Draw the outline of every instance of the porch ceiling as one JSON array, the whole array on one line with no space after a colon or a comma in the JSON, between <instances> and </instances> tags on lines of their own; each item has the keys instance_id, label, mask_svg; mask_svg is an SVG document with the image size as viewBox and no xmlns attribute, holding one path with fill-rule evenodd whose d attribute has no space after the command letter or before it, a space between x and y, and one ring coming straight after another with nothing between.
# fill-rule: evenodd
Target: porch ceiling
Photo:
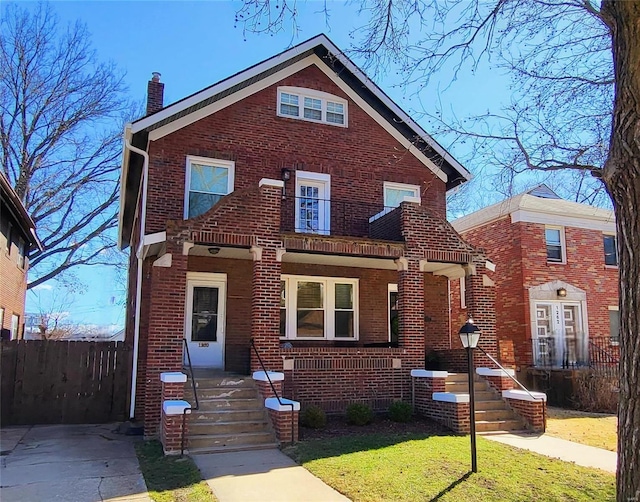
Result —
<instances>
[{"instance_id":1,"label":"porch ceiling","mask_svg":"<svg viewBox=\"0 0 640 502\"><path fill-rule=\"evenodd\" d=\"M292 252L288 252L283 255L282 260L284 262L340 266L347 267L366 268L392 270L397 270L397 266L393 258L386 259L365 257L306 253Z\"/></svg>"},{"instance_id":2,"label":"porch ceiling","mask_svg":"<svg viewBox=\"0 0 640 502\"><path fill-rule=\"evenodd\" d=\"M253 257L249 249L245 248L224 247L213 245L195 245L190 248L188 254L195 256L202 256L218 258L241 259L248 260L252 260Z\"/></svg>"}]
</instances>

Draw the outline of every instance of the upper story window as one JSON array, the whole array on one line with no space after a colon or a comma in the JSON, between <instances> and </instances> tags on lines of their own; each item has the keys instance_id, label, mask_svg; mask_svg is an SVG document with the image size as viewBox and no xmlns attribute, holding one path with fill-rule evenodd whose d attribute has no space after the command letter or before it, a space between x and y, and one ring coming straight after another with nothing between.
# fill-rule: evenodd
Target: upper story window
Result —
<instances>
[{"instance_id":1,"label":"upper story window","mask_svg":"<svg viewBox=\"0 0 640 502\"><path fill-rule=\"evenodd\" d=\"M204 213L212 207L224 196L232 192L234 188L234 174L235 166L234 162L230 161L206 158L192 156L188 156L186 170L185 211L184 215L185 219L195 217Z\"/></svg>"},{"instance_id":2,"label":"upper story window","mask_svg":"<svg viewBox=\"0 0 640 502\"><path fill-rule=\"evenodd\" d=\"M547 261L555 263L566 263L566 254L564 242L564 233L562 227L545 227L545 233L547 256Z\"/></svg>"},{"instance_id":3,"label":"upper story window","mask_svg":"<svg viewBox=\"0 0 640 502\"><path fill-rule=\"evenodd\" d=\"M405 198L414 198L420 200L420 187L416 185L388 182L384 182L384 207L398 207Z\"/></svg>"},{"instance_id":4,"label":"upper story window","mask_svg":"<svg viewBox=\"0 0 640 502\"><path fill-rule=\"evenodd\" d=\"M26 248L24 239L21 236L18 240L18 253L17 262L18 266L23 270L25 266L25 262Z\"/></svg>"},{"instance_id":5,"label":"upper story window","mask_svg":"<svg viewBox=\"0 0 640 502\"><path fill-rule=\"evenodd\" d=\"M603 235L604 251L605 265L612 266L618 266L617 251L617 244L615 235Z\"/></svg>"},{"instance_id":6,"label":"upper story window","mask_svg":"<svg viewBox=\"0 0 640 502\"><path fill-rule=\"evenodd\" d=\"M619 342L620 325L619 306L609 306L608 309L609 314L610 334L611 344L618 344Z\"/></svg>"},{"instance_id":7,"label":"upper story window","mask_svg":"<svg viewBox=\"0 0 640 502\"><path fill-rule=\"evenodd\" d=\"M325 92L310 89L294 87L278 87L278 110L277 114L280 116L340 126L347 127L347 101L343 99Z\"/></svg>"}]
</instances>

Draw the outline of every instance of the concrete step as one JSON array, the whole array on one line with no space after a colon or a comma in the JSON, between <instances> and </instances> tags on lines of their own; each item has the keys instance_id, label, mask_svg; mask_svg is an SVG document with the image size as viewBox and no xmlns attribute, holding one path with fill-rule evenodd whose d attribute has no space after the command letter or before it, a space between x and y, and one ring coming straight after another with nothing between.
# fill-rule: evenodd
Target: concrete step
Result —
<instances>
[{"instance_id":1,"label":"concrete step","mask_svg":"<svg viewBox=\"0 0 640 502\"><path fill-rule=\"evenodd\" d=\"M189 448L189 454L193 455L211 453L220 453L255 450L272 449L277 448L275 441L273 443L253 444L241 445L233 446L213 447Z\"/></svg>"},{"instance_id":2,"label":"concrete step","mask_svg":"<svg viewBox=\"0 0 640 502\"><path fill-rule=\"evenodd\" d=\"M465 382L455 382L457 381L450 382L446 381L448 382L445 382L445 391L447 392L462 393L468 393L468 384Z\"/></svg>"},{"instance_id":3,"label":"concrete step","mask_svg":"<svg viewBox=\"0 0 640 502\"><path fill-rule=\"evenodd\" d=\"M475 409L480 411L489 410L499 410L506 409L506 404L500 399L493 399L489 400L475 400Z\"/></svg>"},{"instance_id":4,"label":"concrete step","mask_svg":"<svg viewBox=\"0 0 640 502\"><path fill-rule=\"evenodd\" d=\"M524 424L519 420L507 420L485 421L480 421L476 420L476 431L479 432L507 431L520 430L525 429Z\"/></svg>"},{"instance_id":5,"label":"concrete step","mask_svg":"<svg viewBox=\"0 0 640 502\"><path fill-rule=\"evenodd\" d=\"M228 422L193 422L189 424L189 437L195 437L201 435L234 434L239 434L257 432L270 432L270 423L264 418L260 420L234 421Z\"/></svg>"},{"instance_id":6,"label":"concrete step","mask_svg":"<svg viewBox=\"0 0 640 502\"><path fill-rule=\"evenodd\" d=\"M478 420L483 421L508 420L515 419L513 412L507 409L484 410L480 410L476 409L475 415L477 422Z\"/></svg>"},{"instance_id":7,"label":"concrete step","mask_svg":"<svg viewBox=\"0 0 640 502\"><path fill-rule=\"evenodd\" d=\"M496 392L490 391L483 391L475 390L474 394L476 401L490 401L494 400L502 403L503 402L500 396L495 393Z\"/></svg>"},{"instance_id":8,"label":"concrete step","mask_svg":"<svg viewBox=\"0 0 640 502\"><path fill-rule=\"evenodd\" d=\"M188 441L189 449L213 448L236 447L243 447L247 445L270 445L275 443L273 433L261 431L257 432L237 434L210 434L193 436L189 435Z\"/></svg>"},{"instance_id":9,"label":"concrete step","mask_svg":"<svg viewBox=\"0 0 640 502\"><path fill-rule=\"evenodd\" d=\"M449 373L446 380L448 382L467 382L468 380L468 374L466 373Z\"/></svg>"},{"instance_id":10,"label":"concrete step","mask_svg":"<svg viewBox=\"0 0 640 502\"><path fill-rule=\"evenodd\" d=\"M196 387L198 390L203 389L209 389L221 387L226 388L242 388L244 387L255 388L255 383L251 377L241 376L224 376L204 378L199 378L196 374ZM193 388L189 377L185 383L185 390Z\"/></svg>"},{"instance_id":11,"label":"concrete step","mask_svg":"<svg viewBox=\"0 0 640 502\"><path fill-rule=\"evenodd\" d=\"M260 407L256 405L255 409L227 410L209 411L197 410L192 412L189 419L191 425L198 422L203 423L212 423L238 421L258 421L263 419L266 415L264 406Z\"/></svg>"},{"instance_id":12,"label":"concrete step","mask_svg":"<svg viewBox=\"0 0 640 502\"><path fill-rule=\"evenodd\" d=\"M249 399L229 399L222 398L216 399L199 400L199 411L236 410L247 410L260 409L264 408L264 401L255 398Z\"/></svg>"},{"instance_id":13,"label":"concrete step","mask_svg":"<svg viewBox=\"0 0 640 502\"><path fill-rule=\"evenodd\" d=\"M253 387L233 387L216 386L208 388L197 388L197 395L199 400L215 399L220 398L226 398L231 399L242 398L244 399L257 397L257 390ZM185 387L185 399L191 402L194 398L191 386Z\"/></svg>"}]
</instances>

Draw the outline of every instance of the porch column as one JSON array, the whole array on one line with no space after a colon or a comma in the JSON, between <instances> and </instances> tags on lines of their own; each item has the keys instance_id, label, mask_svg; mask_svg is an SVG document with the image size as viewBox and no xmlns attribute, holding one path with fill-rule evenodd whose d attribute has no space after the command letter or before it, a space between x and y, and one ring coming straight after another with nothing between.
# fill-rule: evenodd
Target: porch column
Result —
<instances>
[{"instance_id":1,"label":"porch column","mask_svg":"<svg viewBox=\"0 0 640 502\"><path fill-rule=\"evenodd\" d=\"M424 274L420 269L420 260L416 258L403 258L396 260L399 274L398 281L398 308L399 330L399 346L407 351L408 359L408 368L423 368L425 355L424 292Z\"/></svg>"},{"instance_id":2,"label":"porch column","mask_svg":"<svg viewBox=\"0 0 640 502\"><path fill-rule=\"evenodd\" d=\"M476 273L466 277L466 302L468 314L474 319L474 323L480 328L481 334L479 344L485 351L498 360L498 347L496 329L495 298L495 285L491 277L492 271L488 269L486 260L478 260L474 262ZM476 364L493 368L495 365L487 360L481 352L475 351Z\"/></svg>"},{"instance_id":3,"label":"porch column","mask_svg":"<svg viewBox=\"0 0 640 502\"><path fill-rule=\"evenodd\" d=\"M144 409L144 433L146 437L157 436L161 412L161 373L180 371L183 365L183 346L186 292L187 256L182 254L181 250L167 242L167 253L154 261L150 271L153 287L150 293L147 355Z\"/></svg>"},{"instance_id":4,"label":"porch column","mask_svg":"<svg viewBox=\"0 0 640 502\"><path fill-rule=\"evenodd\" d=\"M253 258L252 306L251 319L251 335L267 371L282 371L282 358L280 357L279 338L281 262L278 248L253 246L251 250ZM251 349L251 371L263 371L253 349Z\"/></svg>"}]
</instances>

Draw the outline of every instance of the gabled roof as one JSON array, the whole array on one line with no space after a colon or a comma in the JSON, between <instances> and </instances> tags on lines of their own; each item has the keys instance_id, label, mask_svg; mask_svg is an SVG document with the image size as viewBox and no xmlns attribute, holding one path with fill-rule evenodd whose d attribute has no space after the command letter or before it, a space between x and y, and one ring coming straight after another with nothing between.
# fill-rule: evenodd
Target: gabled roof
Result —
<instances>
[{"instance_id":1,"label":"gabled roof","mask_svg":"<svg viewBox=\"0 0 640 502\"><path fill-rule=\"evenodd\" d=\"M530 190L457 219L452 222L454 228L461 233L511 215L513 221L526 221L577 227L582 228L596 228L615 231L615 216L612 210L592 206L562 199L546 185L539 185Z\"/></svg>"},{"instance_id":2,"label":"gabled roof","mask_svg":"<svg viewBox=\"0 0 640 502\"><path fill-rule=\"evenodd\" d=\"M153 141L237 101L242 97L258 91L281 80L287 71L298 71L312 64L316 65L352 99L380 123L430 169L445 182L447 191L471 179L471 174L461 165L436 141L397 105L372 81L336 46L325 35L321 34L174 103L152 114L132 122L125 130L125 135L135 147L145 149L149 140ZM131 155L127 149L123 153L123 167L121 181L121 195L119 240L121 247L129 244L143 161L139 155Z\"/></svg>"},{"instance_id":3,"label":"gabled roof","mask_svg":"<svg viewBox=\"0 0 640 502\"><path fill-rule=\"evenodd\" d=\"M3 208L2 212L7 210L18 227L29 246L29 250L35 248L42 250L42 246L35 232L35 223L28 213L20 198L10 184L4 173L0 172L0 197Z\"/></svg>"}]
</instances>

